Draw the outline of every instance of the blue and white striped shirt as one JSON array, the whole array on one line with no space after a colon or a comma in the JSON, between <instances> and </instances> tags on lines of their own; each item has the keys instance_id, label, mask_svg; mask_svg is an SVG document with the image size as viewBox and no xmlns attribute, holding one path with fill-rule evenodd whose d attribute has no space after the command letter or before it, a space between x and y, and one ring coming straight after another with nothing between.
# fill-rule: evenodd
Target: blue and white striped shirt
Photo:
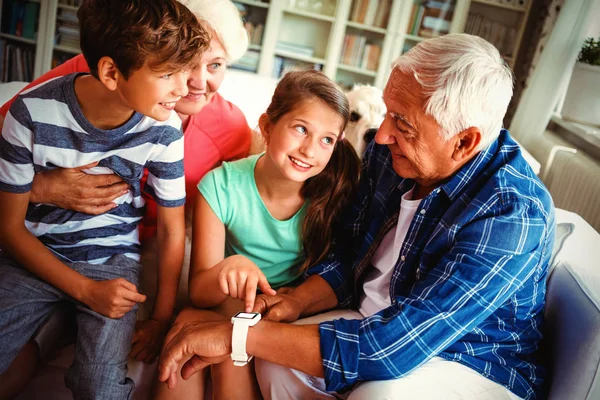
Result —
<instances>
[{"instance_id":1,"label":"blue and white striped shirt","mask_svg":"<svg viewBox=\"0 0 600 400\"><path fill-rule=\"evenodd\" d=\"M395 379L404 376L436 355L468 366L488 378L505 386L520 397L531 399L539 396L545 373L536 354L541 336L546 280L554 236L554 207L549 193L522 157L519 148L504 129L497 140L468 163L446 182L422 200L409 229L395 266L390 285L391 306L363 320L337 320L320 324L321 348L327 390L343 391L359 381ZM310 269L307 274L320 274L335 291L340 307L356 307L360 297L360 289L369 268L370 258L388 229L396 224L402 195L412 187L413 181L399 177L393 169L388 146L371 145L366 154L361 179L359 198L344 220L344 231L338 239L335 250L328 260Z\"/></svg>"},{"instance_id":2,"label":"blue and white striped shirt","mask_svg":"<svg viewBox=\"0 0 600 400\"><path fill-rule=\"evenodd\" d=\"M167 207L181 206L185 201L185 184L183 170L183 139L180 120L175 111L164 123L137 113L120 127L110 130L99 130L86 119L78 103L74 89L75 73L46 82L22 93L15 101L6 117L0 140L0 190L15 193L30 192L35 173L53 169L75 167L99 161L98 166L86 171L91 174L115 173L131 186L129 192L114 201L119 205L103 215L94 216L45 204L29 204L25 223L30 232L55 253L68 261L85 261L91 263L102 263L115 254L122 254L139 261L139 242L137 226L143 215L145 202L142 197L140 181L146 167L150 173L144 190L153 197L159 205Z\"/></svg>"}]
</instances>

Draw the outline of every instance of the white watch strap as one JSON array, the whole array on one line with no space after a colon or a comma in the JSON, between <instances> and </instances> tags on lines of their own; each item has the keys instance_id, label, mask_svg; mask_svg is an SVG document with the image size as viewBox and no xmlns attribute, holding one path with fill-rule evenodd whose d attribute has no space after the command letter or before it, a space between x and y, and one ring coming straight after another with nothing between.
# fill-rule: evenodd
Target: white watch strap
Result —
<instances>
[{"instance_id":1,"label":"white watch strap","mask_svg":"<svg viewBox=\"0 0 600 400\"><path fill-rule=\"evenodd\" d=\"M232 351L231 356L233 361L235 365L242 366L246 364L253 357L248 357L246 350L246 342L249 326L244 323L233 323L232 342Z\"/></svg>"}]
</instances>

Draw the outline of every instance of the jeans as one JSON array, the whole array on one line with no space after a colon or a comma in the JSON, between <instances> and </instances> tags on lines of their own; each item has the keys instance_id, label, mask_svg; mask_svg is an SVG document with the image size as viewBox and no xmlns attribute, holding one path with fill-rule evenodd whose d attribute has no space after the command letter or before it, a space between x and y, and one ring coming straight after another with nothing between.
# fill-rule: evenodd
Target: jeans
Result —
<instances>
[{"instance_id":1,"label":"jeans","mask_svg":"<svg viewBox=\"0 0 600 400\"><path fill-rule=\"evenodd\" d=\"M54 309L62 302L69 302L73 304L76 316L77 330L74 361L67 372L64 380L76 399L129 399L134 389L134 382L126 376L128 355L135 326L137 305L121 319L114 319L101 315L55 287L41 280L4 254L0 254L0 373L5 372L20 350ZM121 255L117 255L110 258L105 264L67 263L72 269L87 277L98 281L118 278L122 277L137 286L139 277L140 267L136 261Z\"/></svg>"}]
</instances>

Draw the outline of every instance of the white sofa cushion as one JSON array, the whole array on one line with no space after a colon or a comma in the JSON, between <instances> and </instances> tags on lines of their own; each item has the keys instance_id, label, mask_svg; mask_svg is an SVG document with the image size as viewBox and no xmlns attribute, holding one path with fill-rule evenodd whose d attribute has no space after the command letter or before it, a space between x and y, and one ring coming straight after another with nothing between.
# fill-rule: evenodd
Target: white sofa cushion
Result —
<instances>
[{"instance_id":1,"label":"white sofa cushion","mask_svg":"<svg viewBox=\"0 0 600 400\"><path fill-rule=\"evenodd\" d=\"M567 236L555 256L553 269L548 281L545 310L546 324L544 331L546 335L543 345L544 352L549 361L550 385L549 400L575 399L600 399L600 374L598 370L600 365L600 264L600 235L585 221L577 214L557 208L556 213L557 224L572 223L574 227L573 232Z\"/></svg>"},{"instance_id":2,"label":"white sofa cushion","mask_svg":"<svg viewBox=\"0 0 600 400\"><path fill-rule=\"evenodd\" d=\"M545 311L546 323L545 329L550 345L546 347L550 361L551 386L548 400L570 399L600 399L600 378L598 369L600 364L600 299L598 294L600 286L600 273L587 274L563 260L556 265L548 283L547 299Z\"/></svg>"}]
</instances>

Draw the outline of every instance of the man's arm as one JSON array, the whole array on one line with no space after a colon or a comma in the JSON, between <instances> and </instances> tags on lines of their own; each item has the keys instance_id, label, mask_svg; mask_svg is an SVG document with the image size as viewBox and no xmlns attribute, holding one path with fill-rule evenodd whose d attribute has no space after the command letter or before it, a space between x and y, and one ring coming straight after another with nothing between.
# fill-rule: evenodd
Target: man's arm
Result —
<instances>
[{"instance_id":1,"label":"man's arm","mask_svg":"<svg viewBox=\"0 0 600 400\"><path fill-rule=\"evenodd\" d=\"M159 363L159 380L167 382L170 388L175 387L181 370L181 376L185 379L209 365L227 360L231 353L232 324L228 321L220 322L201 322L185 324L178 333L164 346ZM249 328L246 345L247 352L265 360L299 370L315 376L323 377L323 369L319 346L320 339L318 325L295 325L266 321L261 321L256 325Z\"/></svg>"},{"instance_id":2,"label":"man's arm","mask_svg":"<svg viewBox=\"0 0 600 400\"><path fill-rule=\"evenodd\" d=\"M480 324L501 306L536 273L543 273L547 264L552 230L547 216L534 205L521 202L516 204L507 204L491 210L489 214L464 226L457 232L453 246L434 265L424 271L408 295L395 297L391 306L361 321L341 319L320 324L321 350L324 361L327 390L339 390L360 381L393 379L404 375L447 348Z\"/></svg>"}]
</instances>

